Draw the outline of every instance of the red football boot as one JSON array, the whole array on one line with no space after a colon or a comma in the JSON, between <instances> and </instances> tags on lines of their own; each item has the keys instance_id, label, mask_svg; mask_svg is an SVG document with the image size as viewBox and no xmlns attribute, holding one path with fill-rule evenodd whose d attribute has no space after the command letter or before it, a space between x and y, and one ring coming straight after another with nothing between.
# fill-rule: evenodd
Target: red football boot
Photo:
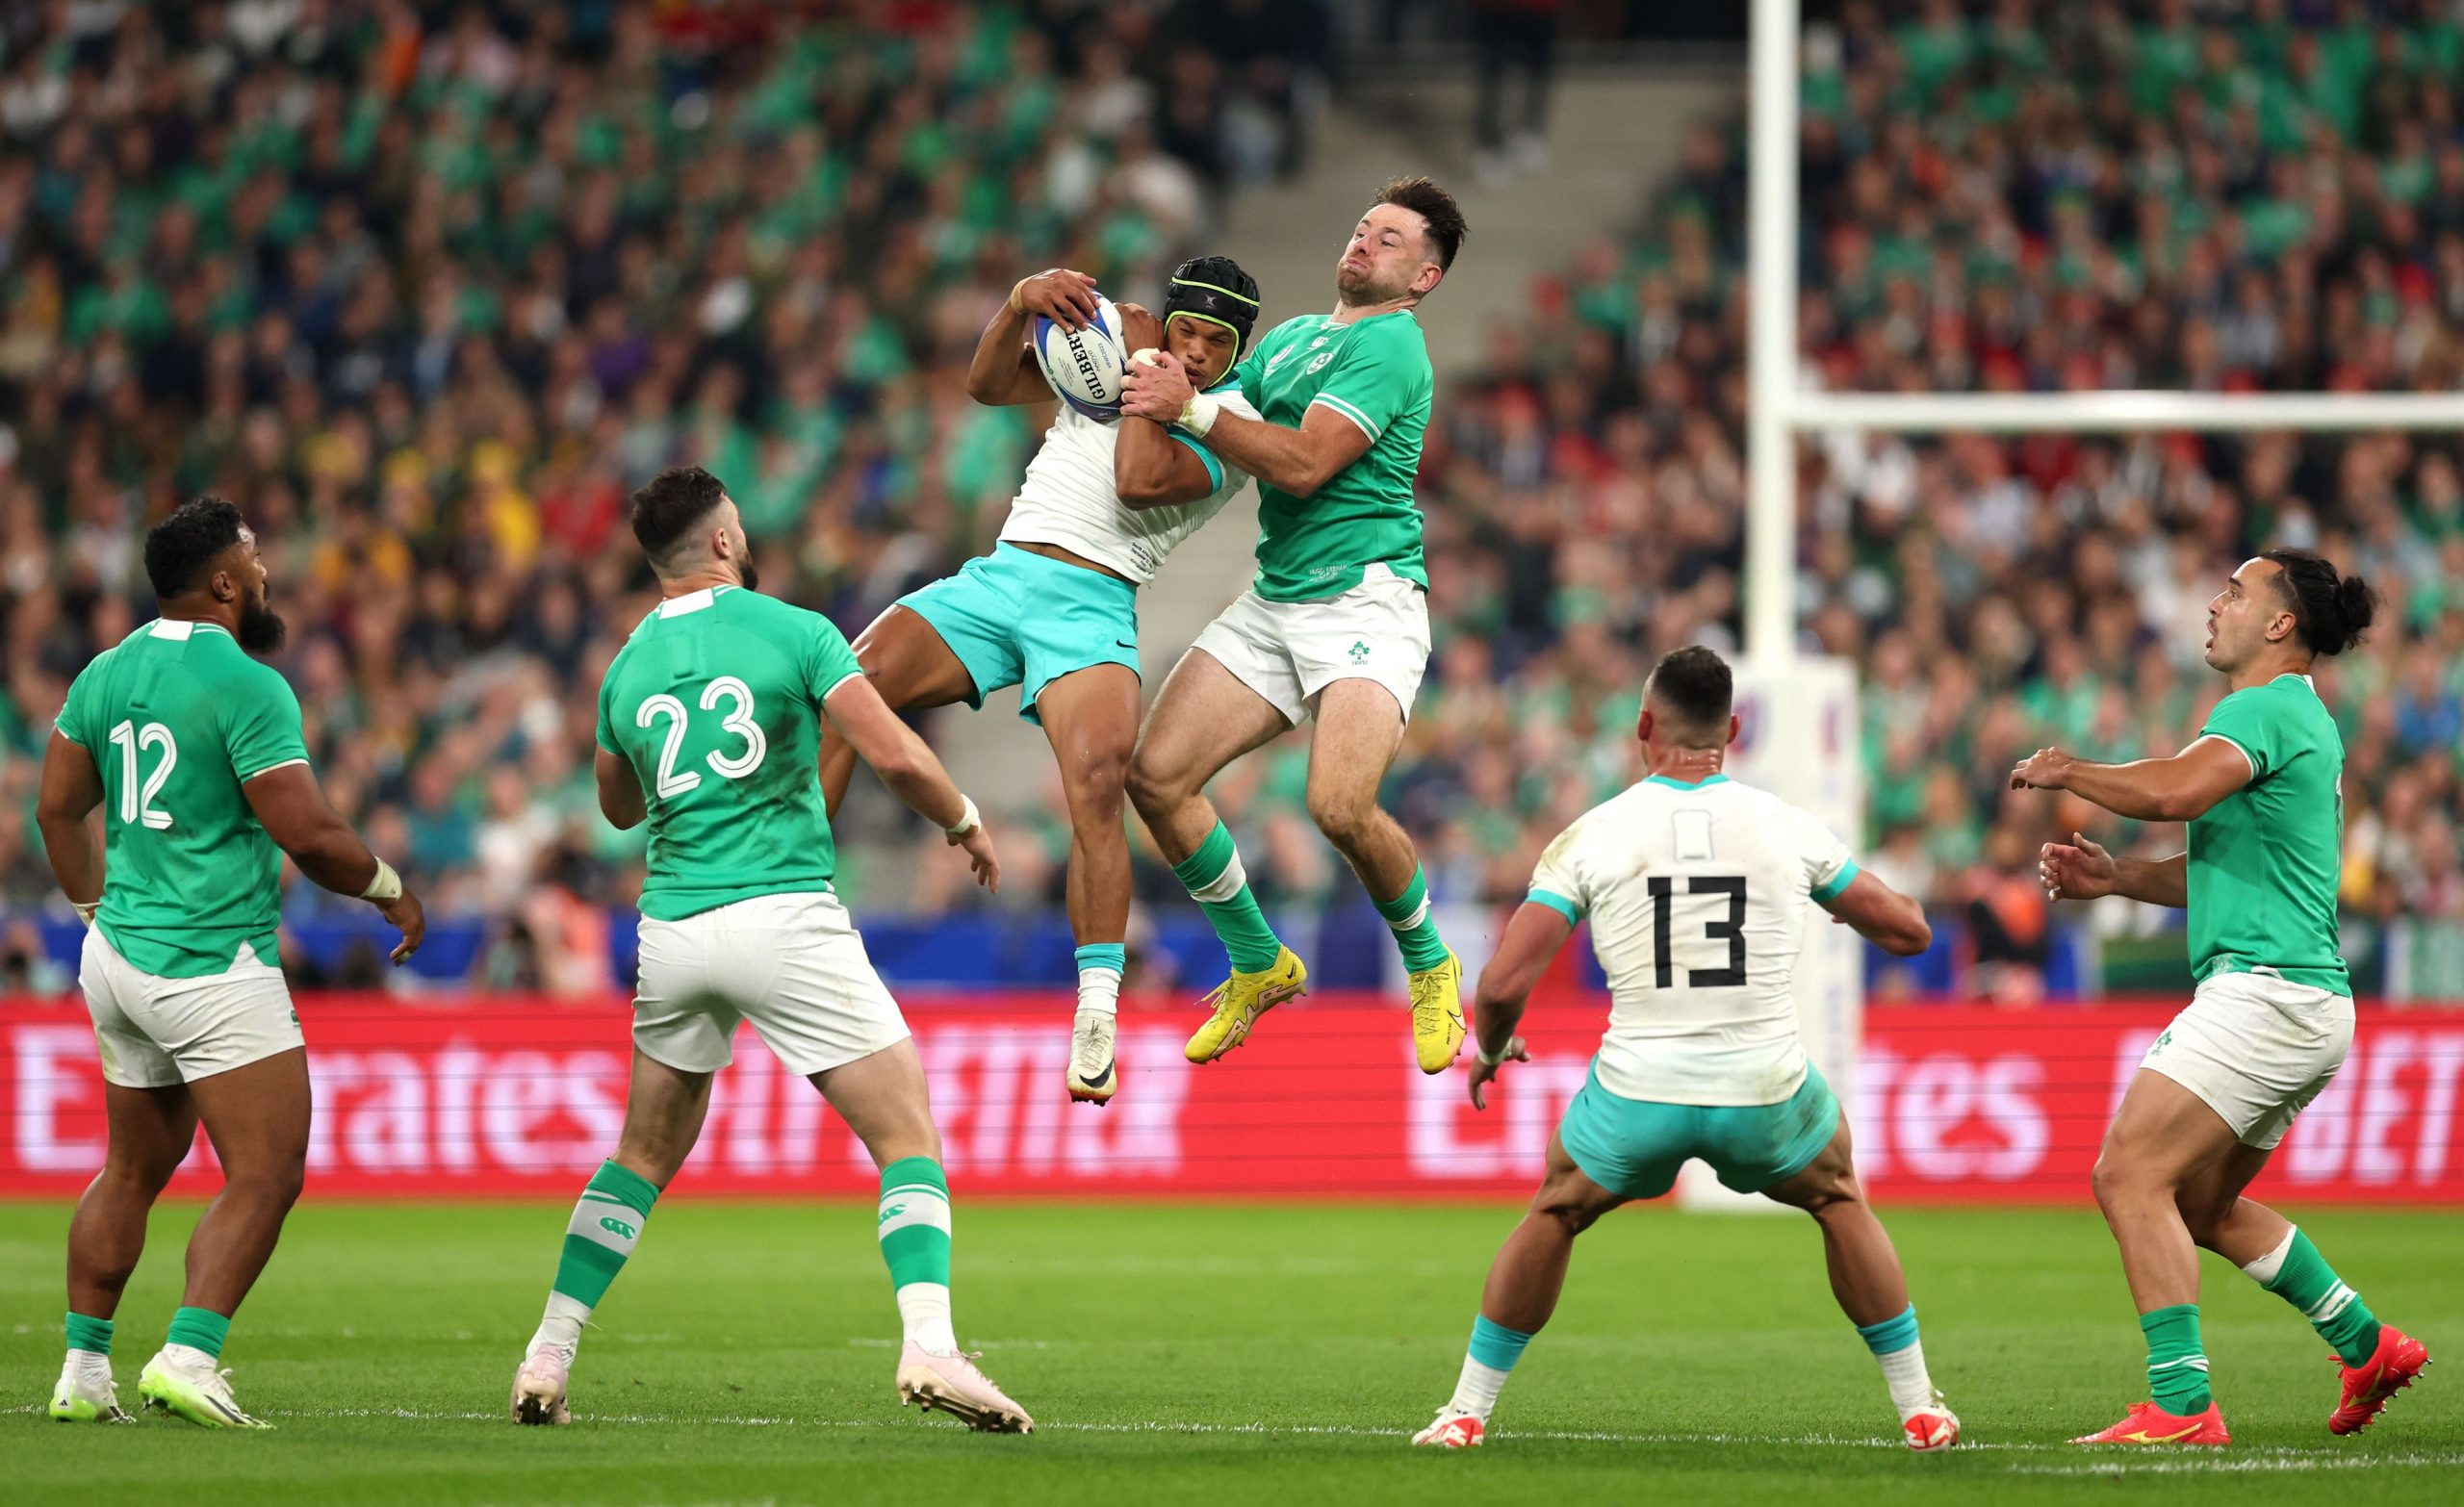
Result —
<instances>
[{"instance_id":1,"label":"red football boot","mask_svg":"<svg viewBox=\"0 0 2464 1507\"><path fill-rule=\"evenodd\" d=\"M2422 1342L2382 1322L2378 1341L2370 1359L2360 1367L2344 1366L2341 1356L2333 1356L2341 1369L2342 1398L2329 1419L2330 1433L2341 1436L2359 1432L2369 1426L2398 1392L2411 1385L2432 1359Z\"/></svg>"},{"instance_id":2,"label":"red football boot","mask_svg":"<svg viewBox=\"0 0 2464 1507\"><path fill-rule=\"evenodd\" d=\"M2188 1418L2171 1415L2151 1401L2133 1404L2122 1419L2103 1431L2070 1441L2078 1444L2144 1444L2225 1445L2232 1442L2218 1406L2213 1401L2202 1413Z\"/></svg>"}]
</instances>

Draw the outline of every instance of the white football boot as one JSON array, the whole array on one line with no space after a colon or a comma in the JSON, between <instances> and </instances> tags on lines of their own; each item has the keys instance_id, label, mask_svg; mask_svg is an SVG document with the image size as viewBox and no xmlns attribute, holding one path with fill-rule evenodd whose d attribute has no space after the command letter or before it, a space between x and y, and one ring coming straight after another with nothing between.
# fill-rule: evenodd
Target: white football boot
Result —
<instances>
[{"instance_id":1,"label":"white football boot","mask_svg":"<svg viewBox=\"0 0 2464 1507\"><path fill-rule=\"evenodd\" d=\"M64 1422L129 1423L137 1420L117 1403L115 1382L108 1366L85 1366L73 1358L66 1363L46 1410L53 1420Z\"/></svg>"},{"instance_id":2,"label":"white football boot","mask_svg":"<svg viewBox=\"0 0 2464 1507\"><path fill-rule=\"evenodd\" d=\"M1026 1434L1034 1429L1034 1419L973 1364L973 1358L963 1353L935 1353L910 1342L903 1346L895 1379L901 1404L912 1403L924 1411L946 1411L975 1431Z\"/></svg>"},{"instance_id":3,"label":"white football boot","mask_svg":"<svg viewBox=\"0 0 2464 1507\"><path fill-rule=\"evenodd\" d=\"M564 1425L572 1422L566 1397L574 1350L554 1343L542 1343L529 1350L520 1367L513 1383L509 1408L513 1420L523 1425Z\"/></svg>"},{"instance_id":4,"label":"white football boot","mask_svg":"<svg viewBox=\"0 0 2464 1507\"><path fill-rule=\"evenodd\" d=\"M1073 1026L1070 1059L1066 1071L1066 1089L1071 1100L1102 1106L1110 1101L1119 1085L1116 1057L1116 1019L1114 1015L1083 1009L1076 1013Z\"/></svg>"}]
</instances>

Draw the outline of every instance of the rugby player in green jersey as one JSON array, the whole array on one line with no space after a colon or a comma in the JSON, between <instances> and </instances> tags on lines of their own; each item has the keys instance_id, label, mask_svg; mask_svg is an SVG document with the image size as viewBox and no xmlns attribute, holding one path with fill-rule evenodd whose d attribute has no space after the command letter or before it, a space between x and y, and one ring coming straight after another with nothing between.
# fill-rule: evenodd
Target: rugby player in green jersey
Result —
<instances>
[{"instance_id":1,"label":"rugby player in green jersey","mask_svg":"<svg viewBox=\"0 0 2464 1507\"><path fill-rule=\"evenodd\" d=\"M601 688L595 770L601 810L619 830L649 823L629 1093L618 1147L587 1184L569 1222L543 1317L516 1372L509 1407L521 1424L569 1423L568 1381L583 1325L635 1248L653 1206L694 1148L739 1023L748 1023L787 1068L809 1079L881 1168L877 1232L905 1332L894 1381L901 1400L949 1412L980 1431L1029 1431L1033 1419L959 1351L952 1325L950 1200L923 1069L908 1028L833 889L834 852L816 764L824 716L903 802L945 830L986 887L998 887L998 860L972 801L961 794L930 749L889 710L829 619L760 595L737 507L707 471L682 467L660 473L631 498L631 525L657 576L661 600L611 662Z\"/></svg>"},{"instance_id":2,"label":"rugby player in green jersey","mask_svg":"<svg viewBox=\"0 0 2464 1507\"><path fill-rule=\"evenodd\" d=\"M148 1211L204 1127L225 1179L189 1240L184 1299L138 1387L145 1407L208 1427L269 1428L238 1407L218 1360L233 1316L270 1258L304 1177L312 1094L300 1027L276 958L282 856L324 888L369 900L402 934L392 960L403 962L424 937L421 904L327 803L308 764L298 701L279 674L250 656L279 650L286 626L268 604L267 569L236 505L203 497L179 507L146 535L143 559L161 615L90 662L72 683L44 755L37 820L60 886L88 924L79 976L100 1053L109 1131L104 1165L80 1200L68 1235L67 1360L47 1411L59 1421L122 1421L109 1362L114 1315L143 1247ZM99 805L104 821L99 847L87 818Z\"/></svg>"},{"instance_id":3,"label":"rugby player in green jersey","mask_svg":"<svg viewBox=\"0 0 2464 1507\"><path fill-rule=\"evenodd\" d=\"M1433 396L1433 373L1415 310L1447 274L1467 228L1453 198L1424 177L1389 182L1357 222L1337 267L1335 310L1281 322L1235 369L1243 391L1262 417L1249 419L1195 386L1177 361L1131 364L1123 414L1175 424L1259 483L1261 525L1254 586L1204 630L1167 679L1142 731L1128 779L1132 803L1225 944L1231 970L1185 1054L1201 1063L1238 1047L1265 1010L1304 991L1306 969L1267 925L1228 833L1202 792L1226 764L1315 718L1306 800L1312 818L1351 865L1396 935L1408 972L1415 1056L1424 1073L1444 1072L1463 1042L1459 963L1438 935L1412 840L1377 804L1377 792L1399 749L1430 650L1422 523L1413 489Z\"/></svg>"},{"instance_id":4,"label":"rugby player in green jersey","mask_svg":"<svg viewBox=\"0 0 2464 1507\"><path fill-rule=\"evenodd\" d=\"M2229 684L2193 744L2175 756L2103 766L2042 749L2014 769L2011 786L2064 790L2131 820L2188 823L2188 852L2156 861L2117 858L2083 835L2043 847L2040 875L2054 900L2118 895L2185 909L2194 996L2149 1048L2110 1126L2093 1173L2094 1192L2117 1240L2146 1341L2152 1399L2081 1443L2225 1444L2230 1439L2213 1396L2199 1333L2197 1247L2216 1252L2301 1311L2337 1353L2344 1385L2328 1427L2340 1436L2365 1428L2429 1360L2423 1344L2376 1318L2298 1228L2244 1193L2296 1117L2335 1076L2350 1046L2356 1021L2337 928L2343 822L2341 736L2308 676L2316 656L2346 650L2371 626L2374 599L2366 584L2308 551L2280 549L2244 562L2209 605L2206 660Z\"/></svg>"}]
</instances>

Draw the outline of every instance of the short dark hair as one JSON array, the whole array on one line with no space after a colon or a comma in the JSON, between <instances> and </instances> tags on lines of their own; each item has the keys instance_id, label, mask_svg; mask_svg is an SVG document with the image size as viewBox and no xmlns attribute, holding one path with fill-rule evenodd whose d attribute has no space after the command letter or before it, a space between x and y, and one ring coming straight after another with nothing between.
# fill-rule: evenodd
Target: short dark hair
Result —
<instances>
[{"instance_id":1,"label":"short dark hair","mask_svg":"<svg viewBox=\"0 0 2464 1507\"><path fill-rule=\"evenodd\" d=\"M1425 175L1399 176L1388 182L1378 192L1373 203L1399 206L1422 215L1426 224L1426 234L1442 270L1449 269L1469 229L1462 212L1454 197Z\"/></svg>"},{"instance_id":2,"label":"short dark hair","mask_svg":"<svg viewBox=\"0 0 2464 1507\"><path fill-rule=\"evenodd\" d=\"M2279 565L2281 573L2275 582L2295 616L2297 635L2317 654L2335 655L2359 641L2374 621L2377 594L2358 575L2341 575L2336 566L2312 550L2281 549L2264 551L2258 557Z\"/></svg>"},{"instance_id":3,"label":"short dark hair","mask_svg":"<svg viewBox=\"0 0 2464 1507\"><path fill-rule=\"evenodd\" d=\"M1661 657L1651 674L1647 694L1688 729L1706 732L1724 731L1732 707L1733 682L1731 668L1713 650L1698 645L1680 649Z\"/></svg>"},{"instance_id":4,"label":"short dark hair","mask_svg":"<svg viewBox=\"0 0 2464 1507\"><path fill-rule=\"evenodd\" d=\"M238 506L221 497L200 496L179 506L147 533L143 549L146 573L158 600L168 600L191 589L219 556L239 543L244 522Z\"/></svg>"},{"instance_id":5,"label":"short dark hair","mask_svg":"<svg viewBox=\"0 0 2464 1507\"><path fill-rule=\"evenodd\" d=\"M685 466L664 470L634 493L630 500L630 523L636 538L651 559L655 563L671 552L685 534L722 502L726 492L717 478L699 466Z\"/></svg>"}]
</instances>

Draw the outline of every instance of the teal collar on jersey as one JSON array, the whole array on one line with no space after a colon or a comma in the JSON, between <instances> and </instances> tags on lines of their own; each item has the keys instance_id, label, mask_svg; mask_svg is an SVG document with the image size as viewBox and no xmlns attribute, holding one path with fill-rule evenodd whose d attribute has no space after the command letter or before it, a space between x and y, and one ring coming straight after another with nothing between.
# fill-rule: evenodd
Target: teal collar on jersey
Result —
<instances>
[{"instance_id":1,"label":"teal collar on jersey","mask_svg":"<svg viewBox=\"0 0 2464 1507\"><path fill-rule=\"evenodd\" d=\"M182 620L157 619L150 626L151 636L171 641L185 641L191 639L196 630L203 629L231 636L220 625L197 620Z\"/></svg>"},{"instance_id":2,"label":"teal collar on jersey","mask_svg":"<svg viewBox=\"0 0 2464 1507\"><path fill-rule=\"evenodd\" d=\"M1681 781L1666 776L1655 775L1648 777L1643 783L1683 790L1695 790L1728 782L1728 777L1722 773L1715 773L1697 782Z\"/></svg>"}]
</instances>

